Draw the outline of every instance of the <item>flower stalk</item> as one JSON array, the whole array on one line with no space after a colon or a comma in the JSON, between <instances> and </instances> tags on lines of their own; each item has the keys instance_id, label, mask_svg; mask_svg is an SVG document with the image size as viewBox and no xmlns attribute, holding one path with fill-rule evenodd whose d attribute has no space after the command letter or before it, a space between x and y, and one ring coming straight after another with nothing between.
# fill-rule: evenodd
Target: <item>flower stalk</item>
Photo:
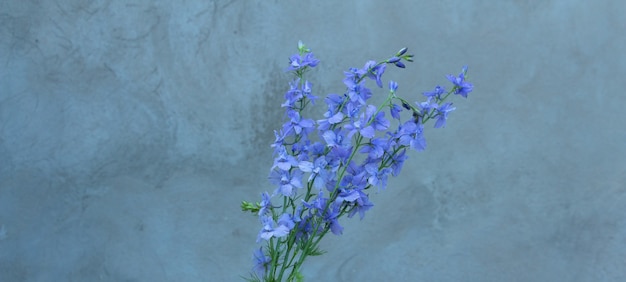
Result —
<instances>
[{"instance_id":1,"label":"flower stalk","mask_svg":"<svg viewBox=\"0 0 626 282\"><path fill-rule=\"evenodd\" d=\"M314 120L305 117L304 111L307 106L314 105L318 97L313 94L312 85L304 76L320 62L303 43L298 42L298 53L290 57L288 70L294 74L294 78L284 96L285 122L280 129L274 132L276 139L271 146L274 150L274 163L270 170L269 180L276 187L271 195L267 192L262 193L262 201L254 203L242 201L241 208L258 216L262 226L256 241L265 245L254 252L255 265L248 281L304 281L300 270L306 258L324 254L318 247L321 240L329 232L340 236L344 231L338 220L346 215L349 219L357 213L362 220L366 212L373 207L368 194L373 187L384 190L389 176L398 176L407 157L406 153L408 149L419 151L425 150L424 125L431 120L435 120L434 128L445 127L449 113L456 109L449 102L443 103L453 94L467 98L467 94L473 90L473 85L466 81L467 67L463 67L459 76L447 75L447 79L452 83L452 87L447 93L443 87L437 85L433 91L422 93L425 101L413 103L397 95L398 83L389 80L387 97L382 104L375 106L368 103L374 92L365 85L369 79L383 89L383 76L388 64L404 70L406 62L413 62L413 55L404 47L387 60L366 62L364 68L351 68L345 72L343 82L346 88L342 95L328 94L324 100L327 110L321 119ZM272 200L283 204L274 205Z\"/></svg>"}]
</instances>

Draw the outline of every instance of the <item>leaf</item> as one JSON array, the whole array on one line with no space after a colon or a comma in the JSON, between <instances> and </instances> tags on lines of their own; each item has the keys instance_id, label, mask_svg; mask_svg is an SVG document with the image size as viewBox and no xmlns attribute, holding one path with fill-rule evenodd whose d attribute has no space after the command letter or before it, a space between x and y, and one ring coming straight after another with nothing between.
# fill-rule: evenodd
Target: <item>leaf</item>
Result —
<instances>
[{"instance_id":1,"label":"leaf","mask_svg":"<svg viewBox=\"0 0 626 282\"><path fill-rule=\"evenodd\" d=\"M307 255L312 256L318 256L327 253L327 251L321 250L319 248L315 247L316 248L310 249L308 250Z\"/></svg>"}]
</instances>

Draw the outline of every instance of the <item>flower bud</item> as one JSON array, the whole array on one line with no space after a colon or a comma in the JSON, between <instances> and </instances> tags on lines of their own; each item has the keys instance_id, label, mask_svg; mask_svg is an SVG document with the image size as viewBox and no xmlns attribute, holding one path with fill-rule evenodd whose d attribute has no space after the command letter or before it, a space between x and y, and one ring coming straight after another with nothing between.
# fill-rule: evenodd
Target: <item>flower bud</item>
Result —
<instances>
[{"instance_id":1,"label":"flower bud","mask_svg":"<svg viewBox=\"0 0 626 282\"><path fill-rule=\"evenodd\" d=\"M399 57L395 57L395 56L386 61L389 63L394 63L395 65L395 63L400 61L401 59Z\"/></svg>"},{"instance_id":2,"label":"flower bud","mask_svg":"<svg viewBox=\"0 0 626 282\"><path fill-rule=\"evenodd\" d=\"M391 81L390 79L389 84L390 91L395 92L397 90L398 86L397 82L396 82L392 80Z\"/></svg>"},{"instance_id":3,"label":"flower bud","mask_svg":"<svg viewBox=\"0 0 626 282\"><path fill-rule=\"evenodd\" d=\"M408 48L406 47L403 48L397 52L396 56L398 56L398 57L403 55L407 52Z\"/></svg>"}]
</instances>

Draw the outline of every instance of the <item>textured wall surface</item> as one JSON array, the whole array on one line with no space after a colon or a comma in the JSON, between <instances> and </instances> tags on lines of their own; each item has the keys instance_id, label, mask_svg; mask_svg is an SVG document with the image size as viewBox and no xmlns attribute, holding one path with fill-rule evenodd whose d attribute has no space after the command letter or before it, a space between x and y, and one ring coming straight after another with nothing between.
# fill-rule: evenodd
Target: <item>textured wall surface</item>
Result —
<instances>
[{"instance_id":1,"label":"textured wall surface","mask_svg":"<svg viewBox=\"0 0 626 282\"><path fill-rule=\"evenodd\" d=\"M311 75L317 95L342 91L342 71L371 59L384 59L406 45L417 57L405 71L389 71L386 78L398 80L402 95L421 95L467 64L475 89L468 100L458 100L445 130L427 129L428 151L412 154L400 177L391 181L388 190L371 196L376 205L363 220L343 220L344 235L325 238L326 255L309 259L303 269L309 281L626 281L626 98L624 94L626 5L623 1L524 1L520 0L428 1L85 1L81 0L33 1L0 1L0 281L236 281L250 270L259 224L256 218L239 212L240 200L258 201L260 192L273 189L266 179L272 160L270 144L282 117L281 101L289 79L283 70L299 39L303 40L323 62Z\"/></svg>"}]
</instances>

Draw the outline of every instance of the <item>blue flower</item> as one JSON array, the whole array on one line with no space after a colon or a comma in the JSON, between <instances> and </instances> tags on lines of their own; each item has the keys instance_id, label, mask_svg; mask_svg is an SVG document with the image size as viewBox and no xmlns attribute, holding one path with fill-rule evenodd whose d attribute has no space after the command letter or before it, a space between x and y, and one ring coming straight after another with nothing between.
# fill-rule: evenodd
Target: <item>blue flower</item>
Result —
<instances>
[{"instance_id":1,"label":"blue flower","mask_svg":"<svg viewBox=\"0 0 626 282\"><path fill-rule=\"evenodd\" d=\"M337 235L341 235L343 230L343 227L339 224L338 219L340 213L340 209L341 205L340 204L332 203L330 209L324 216L324 221L328 224L330 229L333 234Z\"/></svg>"},{"instance_id":2,"label":"blue flower","mask_svg":"<svg viewBox=\"0 0 626 282\"><path fill-rule=\"evenodd\" d=\"M352 146L335 146L334 148L333 146L327 156L330 157L328 161L332 168L334 169L341 164L346 164L351 155L352 151Z\"/></svg>"},{"instance_id":3,"label":"blue flower","mask_svg":"<svg viewBox=\"0 0 626 282\"><path fill-rule=\"evenodd\" d=\"M290 65L288 69L289 70L295 71L300 70L308 66L310 67L314 67L320 62L314 57L313 53L306 53L304 57L298 54L293 55L289 58L290 64Z\"/></svg>"},{"instance_id":4,"label":"blue flower","mask_svg":"<svg viewBox=\"0 0 626 282\"><path fill-rule=\"evenodd\" d=\"M326 143L328 147L339 147L344 145L345 139L345 138L341 131L335 130L336 131L328 130L324 132L323 131L322 137Z\"/></svg>"},{"instance_id":5,"label":"blue flower","mask_svg":"<svg viewBox=\"0 0 626 282\"><path fill-rule=\"evenodd\" d=\"M446 103L436 108L437 114L437 120L435 123L434 127L436 128L445 127L446 122L448 113L455 110L457 108L453 107L452 108L452 103Z\"/></svg>"},{"instance_id":6,"label":"blue flower","mask_svg":"<svg viewBox=\"0 0 626 282\"><path fill-rule=\"evenodd\" d=\"M399 145L409 146L417 151L421 151L425 150L426 146L426 141L423 135L423 124L418 124L413 121L406 121L401 127L399 131L396 135L397 141Z\"/></svg>"},{"instance_id":7,"label":"blue flower","mask_svg":"<svg viewBox=\"0 0 626 282\"><path fill-rule=\"evenodd\" d=\"M269 194L267 192L263 192L262 195L262 200L260 204L259 215L259 216L263 216L266 215L271 207L271 202Z\"/></svg>"},{"instance_id":8,"label":"blue flower","mask_svg":"<svg viewBox=\"0 0 626 282\"><path fill-rule=\"evenodd\" d=\"M355 189L348 189L340 188L340 191L335 201L339 204L343 203L344 201L350 203L355 202L360 196L357 190Z\"/></svg>"},{"instance_id":9,"label":"blue flower","mask_svg":"<svg viewBox=\"0 0 626 282\"><path fill-rule=\"evenodd\" d=\"M401 170L405 160L409 157L407 156L406 155L406 149L402 149L399 153L397 153L394 155L392 155L391 166L390 166L392 170L391 174L394 176L398 176Z\"/></svg>"},{"instance_id":10,"label":"blue flower","mask_svg":"<svg viewBox=\"0 0 626 282\"><path fill-rule=\"evenodd\" d=\"M356 104L355 107L362 106L360 105L365 105L367 100L372 97L372 93L370 89L364 86L363 82L360 83L356 84L355 83L352 87L348 87L348 90L347 94L349 98L351 103Z\"/></svg>"},{"instance_id":11,"label":"blue flower","mask_svg":"<svg viewBox=\"0 0 626 282\"><path fill-rule=\"evenodd\" d=\"M396 91L398 87L398 86L397 82L390 80L389 83L389 88L391 92L396 92Z\"/></svg>"},{"instance_id":12,"label":"blue flower","mask_svg":"<svg viewBox=\"0 0 626 282\"><path fill-rule=\"evenodd\" d=\"M294 169L290 171L278 170L272 170L269 178L272 184L278 185L278 187L274 193L275 194L281 194L285 196L289 197L294 196L296 188L302 188L301 177L302 179L302 173L299 169Z\"/></svg>"},{"instance_id":13,"label":"blue flower","mask_svg":"<svg viewBox=\"0 0 626 282\"><path fill-rule=\"evenodd\" d=\"M291 120L283 125L283 130L286 134L290 134L292 131L298 134L304 133L306 135L313 129L314 125L314 121L310 119L302 119L298 111L290 110L286 113Z\"/></svg>"},{"instance_id":14,"label":"blue flower","mask_svg":"<svg viewBox=\"0 0 626 282\"><path fill-rule=\"evenodd\" d=\"M323 131L330 129L331 126L335 124L339 123L343 121L344 115L342 112L333 113L333 111L329 110L324 115L325 119L322 119L317 121L318 125L318 130Z\"/></svg>"},{"instance_id":15,"label":"blue flower","mask_svg":"<svg viewBox=\"0 0 626 282\"><path fill-rule=\"evenodd\" d=\"M353 187L357 189L364 189L368 185L367 180L367 173L364 167L355 163L356 162L351 162L348 167L346 171L350 174L345 176L344 177L341 182L341 187Z\"/></svg>"},{"instance_id":16,"label":"blue flower","mask_svg":"<svg viewBox=\"0 0 626 282\"><path fill-rule=\"evenodd\" d=\"M284 134L282 130L278 131L274 130L275 140L271 145L271 147L274 147L283 146L286 135Z\"/></svg>"},{"instance_id":17,"label":"blue flower","mask_svg":"<svg viewBox=\"0 0 626 282\"><path fill-rule=\"evenodd\" d=\"M345 129L348 130L347 138L351 138L354 134L358 132L364 137L369 138L373 138L375 135L375 130L373 126L369 125L367 125L367 121L366 117L362 114L361 118L355 120L351 123L344 126Z\"/></svg>"},{"instance_id":18,"label":"blue flower","mask_svg":"<svg viewBox=\"0 0 626 282\"><path fill-rule=\"evenodd\" d=\"M281 145L281 146L276 147L275 151L278 155L279 156L275 158L274 163L271 169L273 169L277 167L282 170L287 171L293 166L297 166L298 162L295 157L287 153L285 147Z\"/></svg>"},{"instance_id":19,"label":"blue flower","mask_svg":"<svg viewBox=\"0 0 626 282\"><path fill-rule=\"evenodd\" d=\"M429 115L432 109L438 108L436 107L438 106L436 103L432 102L432 97L428 97L426 101L422 102L416 102L417 105L420 110L419 115L423 117Z\"/></svg>"},{"instance_id":20,"label":"blue flower","mask_svg":"<svg viewBox=\"0 0 626 282\"><path fill-rule=\"evenodd\" d=\"M286 101L280 106L284 107L293 108L295 103L301 99L303 98L302 90L298 89L299 79L297 79L289 83L290 87L290 89L286 92L284 97Z\"/></svg>"},{"instance_id":21,"label":"blue flower","mask_svg":"<svg viewBox=\"0 0 626 282\"><path fill-rule=\"evenodd\" d=\"M320 192L315 199L310 203L304 202L303 200L302 204L311 211L316 211L311 214L315 214L318 216L322 216L325 208L326 207L326 203L328 199L323 196L323 192L320 191Z\"/></svg>"},{"instance_id":22,"label":"blue flower","mask_svg":"<svg viewBox=\"0 0 626 282\"><path fill-rule=\"evenodd\" d=\"M320 142L316 142L310 146L310 152L312 157L315 158L319 157L325 154L325 150L326 146Z\"/></svg>"},{"instance_id":23,"label":"blue flower","mask_svg":"<svg viewBox=\"0 0 626 282\"><path fill-rule=\"evenodd\" d=\"M402 111L402 107L401 107L396 104L392 104L390 107L390 113L392 117L393 118L399 120L400 120L400 112Z\"/></svg>"},{"instance_id":24,"label":"blue flower","mask_svg":"<svg viewBox=\"0 0 626 282\"><path fill-rule=\"evenodd\" d=\"M437 85L433 91L428 92L424 92L423 95L427 97L434 98L438 101L441 100L441 95L445 92L445 88L441 87L442 86Z\"/></svg>"},{"instance_id":25,"label":"blue flower","mask_svg":"<svg viewBox=\"0 0 626 282\"><path fill-rule=\"evenodd\" d=\"M389 127L390 123L389 121L384 118L384 112L377 112L377 108L373 105L369 105L366 110L366 118L376 130L381 131L385 130Z\"/></svg>"},{"instance_id":26,"label":"blue flower","mask_svg":"<svg viewBox=\"0 0 626 282\"><path fill-rule=\"evenodd\" d=\"M365 65L363 69L359 70L358 73L361 77L366 76L374 80L375 80L377 85L382 88L382 82L381 78L386 68L386 64L378 64L374 61L368 61Z\"/></svg>"},{"instance_id":27,"label":"blue flower","mask_svg":"<svg viewBox=\"0 0 626 282\"><path fill-rule=\"evenodd\" d=\"M297 157L296 158L297 162L303 161L307 161L311 158L310 157L309 155L311 146L310 141L303 138L298 142L294 143L292 146L292 154Z\"/></svg>"},{"instance_id":28,"label":"blue flower","mask_svg":"<svg viewBox=\"0 0 626 282\"><path fill-rule=\"evenodd\" d=\"M344 100L344 97L337 94L329 94L324 100L327 105L330 112L337 112L339 108L342 104Z\"/></svg>"},{"instance_id":29,"label":"blue flower","mask_svg":"<svg viewBox=\"0 0 626 282\"><path fill-rule=\"evenodd\" d=\"M296 238L298 242L306 241L311 236L309 235L313 233L313 226L310 219L313 217L311 215L307 215L300 219L297 223L297 229ZM321 230L321 225L319 229L320 232ZM303 206L297 206L300 208Z\"/></svg>"},{"instance_id":30,"label":"blue flower","mask_svg":"<svg viewBox=\"0 0 626 282\"><path fill-rule=\"evenodd\" d=\"M365 169L369 175L368 179L368 183L373 186L379 185L383 190L386 188L388 176L392 171L392 168L387 168L379 169L379 165L377 161L373 163L369 163L365 165Z\"/></svg>"},{"instance_id":31,"label":"blue flower","mask_svg":"<svg viewBox=\"0 0 626 282\"><path fill-rule=\"evenodd\" d=\"M298 165L301 171L305 172L309 172L311 173L307 181L309 182L313 181L313 186L318 189L322 189L325 181L329 178L329 173L326 169L328 163L325 156L320 156L313 162L305 161L301 161Z\"/></svg>"},{"instance_id":32,"label":"blue flower","mask_svg":"<svg viewBox=\"0 0 626 282\"><path fill-rule=\"evenodd\" d=\"M310 100L312 104L315 104L315 100L318 98L312 94L312 90L311 87L312 87L311 83L307 80L302 86L302 91L306 97Z\"/></svg>"},{"instance_id":33,"label":"blue flower","mask_svg":"<svg viewBox=\"0 0 626 282\"><path fill-rule=\"evenodd\" d=\"M361 220L364 218L365 212L375 205L369 201L369 199L368 195L363 192L361 191L363 190L357 190L357 193L358 191L360 197L355 201L355 205L351 210L348 215L349 219L350 218L355 214L358 212Z\"/></svg>"},{"instance_id":34,"label":"blue flower","mask_svg":"<svg viewBox=\"0 0 626 282\"><path fill-rule=\"evenodd\" d=\"M467 98L468 93L472 91L473 90L473 86L472 84L465 81L465 74L467 71L467 66L465 66L462 70L458 77L452 76L454 75L447 75L448 80L450 80L455 86L455 90L454 94L460 95L464 97L465 98Z\"/></svg>"},{"instance_id":35,"label":"blue flower","mask_svg":"<svg viewBox=\"0 0 626 282\"><path fill-rule=\"evenodd\" d=\"M350 68L348 71L344 71L344 75L345 77L343 80L344 84L350 89L355 87L360 78L359 70L356 68Z\"/></svg>"},{"instance_id":36,"label":"blue flower","mask_svg":"<svg viewBox=\"0 0 626 282\"><path fill-rule=\"evenodd\" d=\"M369 158L376 159L381 158L384 154L389 144L387 139L379 138L373 138L359 151L362 153L367 153Z\"/></svg>"},{"instance_id":37,"label":"blue flower","mask_svg":"<svg viewBox=\"0 0 626 282\"><path fill-rule=\"evenodd\" d=\"M277 223L269 216L265 216L261 217L261 221L263 225L263 227L259 234L257 238L257 242L261 242L261 239L268 240L273 237L281 238L287 236L291 230L295 225L291 215L284 213L286 214L282 214Z\"/></svg>"},{"instance_id":38,"label":"blue flower","mask_svg":"<svg viewBox=\"0 0 626 282\"><path fill-rule=\"evenodd\" d=\"M262 247L259 248L259 249L255 251L253 256L254 262L254 271L258 276L263 277L265 274L268 268L271 261L271 258L265 255L262 249Z\"/></svg>"}]
</instances>

